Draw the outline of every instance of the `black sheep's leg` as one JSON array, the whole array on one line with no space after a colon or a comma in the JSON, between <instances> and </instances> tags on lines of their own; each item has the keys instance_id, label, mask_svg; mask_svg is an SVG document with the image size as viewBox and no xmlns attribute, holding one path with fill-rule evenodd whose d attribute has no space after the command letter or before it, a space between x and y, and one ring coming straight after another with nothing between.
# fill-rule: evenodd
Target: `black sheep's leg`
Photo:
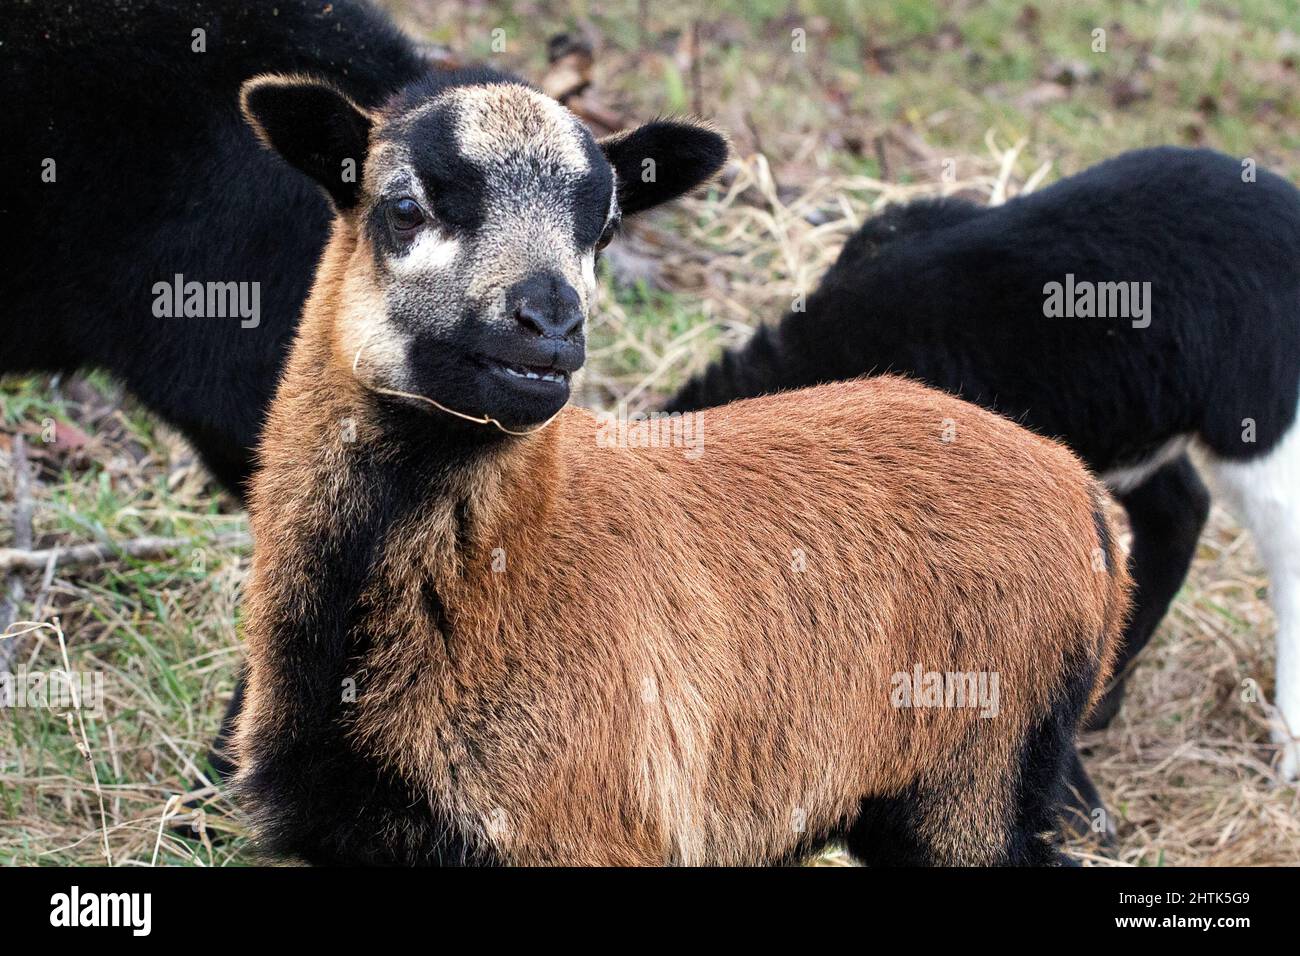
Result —
<instances>
[{"instance_id":1,"label":"black sheep's leg","mask_svg":"<svg viewBox=\"0 0 1300 956\"><path fill-rule=\"evenodd\" d=\"M1184 581L1209 511L1210 495L1190 461L1185 454L1157 471L1136 489L1117 496L1127 511L1132 529L1133 539L1130 567L1135 583L1133 612L1126 628L1111 687L1089 717L1089 729L1105 728L1119 709L1131 662L1149 641Z\"/></svg>"}]
</instances>

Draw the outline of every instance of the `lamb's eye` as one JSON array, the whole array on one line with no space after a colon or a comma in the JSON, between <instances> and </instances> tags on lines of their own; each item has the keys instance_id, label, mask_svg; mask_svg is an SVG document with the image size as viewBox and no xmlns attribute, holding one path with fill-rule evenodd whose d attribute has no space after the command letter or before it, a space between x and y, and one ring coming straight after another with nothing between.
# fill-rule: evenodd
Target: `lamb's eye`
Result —
<instances>
[{"instance_id":1,"label":"lamb's eye","mask_svg":"<svg viewBox=\"0 0 1300 956\"><path fill-rule=\"evenodd\" d=\"M599 252L603 250L610 244L617 232L619 224L618 220L614 220L607 225L595 244L595 251Z\"/></svg>"},{"instance_id":2,"label":"lamb's eye","mask_svg":"<svg viewBox=\"0 0 1300 956\"><path fill-rule=\"evenodd\" d=\"M390 203L387 208L387 220L392 229L401 234L410 233L424 223L425 215L419 204L411 198L401 198Z\"/></svg>"}]
</instances>

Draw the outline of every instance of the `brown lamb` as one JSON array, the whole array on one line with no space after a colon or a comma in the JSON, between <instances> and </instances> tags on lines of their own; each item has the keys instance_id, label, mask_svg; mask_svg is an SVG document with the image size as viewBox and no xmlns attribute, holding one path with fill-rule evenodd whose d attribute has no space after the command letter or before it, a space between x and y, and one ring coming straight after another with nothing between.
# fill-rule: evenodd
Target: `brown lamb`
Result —
<instances>
[{"instance_id":1,"label":"brown lamb","mask_svg":"<svg viewBox=\"0 0 1300 956\"><path fill-rule=\"evenodd\" d=\"M1079 722L1105 685L1127 610L1129 583L1098 486L1068 450L974 406L898 377L882 377L736 403L704 414L700 455L675 447L608 447L596 416L576 408L510 420L510 431L459 419L411 393L401 349L384 344L382 367L368 365L362 350L377 328L395 327L393 282L369 209L379 190L368 166L355 206L336 199L338 217L263 437L250 511L257 546L247 592L248 693L237 736L238 791L268 849L318 862L572 864L755 864L794 861L839 838L868 864L1046 864L1064 861L1048 835ZM923 699L912 675L967 675L997 689L993 707ZM410 130L403 108L366 118L370 147ZM254 122L274 115L251 97L244 107ZM623 168L611 157L625 207Z\"/></svg>"}]
</instances>

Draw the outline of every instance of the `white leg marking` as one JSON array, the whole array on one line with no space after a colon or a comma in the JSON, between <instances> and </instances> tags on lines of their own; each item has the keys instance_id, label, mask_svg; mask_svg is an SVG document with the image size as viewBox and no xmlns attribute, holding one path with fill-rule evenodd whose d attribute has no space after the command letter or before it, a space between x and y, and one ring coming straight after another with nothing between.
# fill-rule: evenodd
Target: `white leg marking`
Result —
<instances>
[{"instance_id":1,"label":"white leg marking","mask_svg":"<svg viewBox=\"0 0 1300 956\"><path fill-rule=\"evenodd\" d=\"M1277 620L1277 655L1275 703L1278 711L1273 738L1283 747L1281 772L1286 780L1300 779L1300 413L1296 422L1270 454L1247 462L1229 462L1212 458L1218 483L1251 530L1270 577L1271 600Z\"/></svg>"}]
</instances>

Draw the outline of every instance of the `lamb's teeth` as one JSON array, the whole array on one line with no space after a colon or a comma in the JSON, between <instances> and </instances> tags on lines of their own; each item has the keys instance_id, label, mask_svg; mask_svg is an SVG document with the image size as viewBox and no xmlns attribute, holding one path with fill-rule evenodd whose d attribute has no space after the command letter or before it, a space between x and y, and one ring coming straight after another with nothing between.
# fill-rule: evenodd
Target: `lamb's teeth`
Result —
<instances>
[{"instance_id":1,"label":"lamb's teeth","mask_svg":"<svg viewBox=\"0 0 1300 956\"><path fill-rule=\"evenodd\" d=\"M555 383L563 383L567 377L566 373L554 371L540 374L532 370L503 364L503 368L512 376L532 380L537 380Z\"/></svg>"}]
</instances>

